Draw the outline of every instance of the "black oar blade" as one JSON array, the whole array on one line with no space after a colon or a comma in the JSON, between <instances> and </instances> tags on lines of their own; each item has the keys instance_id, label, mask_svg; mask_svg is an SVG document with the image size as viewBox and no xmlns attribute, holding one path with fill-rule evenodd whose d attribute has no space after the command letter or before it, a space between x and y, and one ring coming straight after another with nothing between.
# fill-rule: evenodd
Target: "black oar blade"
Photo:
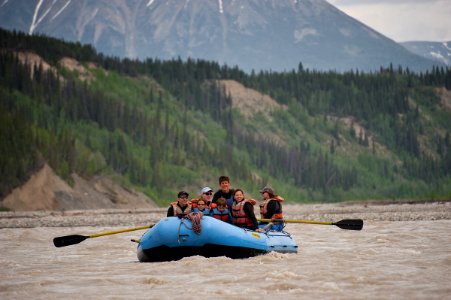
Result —
<instances>
[{"instance_id":1,"label":"black oar blade","mask_svg":"<svg viewBox=\"0 0 451 300\"><path fill-rule=\"evenodd\" d=\"M89 236L77 235L69 235L67 236L57 237L53 239L53 244L54 242L55 247L63 247L80 243L81 242L88 238L89 238Z\"/></svg>"},{"instance_id":2,"label":"black oar blade","mask_svg":"<svg viewBox=\"0 0 451 300\"><path fill-rule=\"evenodd\" d=\"M361 230L363 227L363 220L361 219L345 219L332 224L337 226L343 229L352 230Z\"/></svg>"}]
</instances>

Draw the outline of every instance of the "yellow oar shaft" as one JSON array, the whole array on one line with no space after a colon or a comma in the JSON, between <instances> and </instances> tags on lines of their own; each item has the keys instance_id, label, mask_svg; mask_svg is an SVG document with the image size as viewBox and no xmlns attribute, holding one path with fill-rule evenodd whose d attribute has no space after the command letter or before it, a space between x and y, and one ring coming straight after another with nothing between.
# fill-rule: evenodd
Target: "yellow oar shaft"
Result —
<instances>
[{"instance_id":1,"label":"yellow oar shaft","mask_svg":"<svg viewBox=\"0 0 451 300\"><path fill-rule=\"evenodd\" d=\"M305 223L312 224L329 225L333 225L333 222L314 221L310 220L298 220L278 219L257 219L258 221L265 222L279 221L287 223Z\"/></svg>"},{"instance_id":2,"label":"yellow oar shaft","mask_svg":"<svg viewBox=\"0 0 451 300\"><path fill-rule=\"evenodd\" d=\"M90 238L93 238L103 236L116 234L126 232L134 231L138 230L147 229L153 226L154 225L145 225L147 226L143 226L134 228L130 228L118 230L101 233L100 233L89 235Z\"/></svg>"}]
</instances>

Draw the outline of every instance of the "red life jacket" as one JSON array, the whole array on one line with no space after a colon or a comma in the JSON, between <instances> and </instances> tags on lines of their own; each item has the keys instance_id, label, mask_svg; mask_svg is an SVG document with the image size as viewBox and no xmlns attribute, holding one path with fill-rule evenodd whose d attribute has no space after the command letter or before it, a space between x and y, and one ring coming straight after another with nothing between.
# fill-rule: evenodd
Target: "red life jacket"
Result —
<instances>
[{"instance_id":1,"label":"red life jacket","mask_svg":"<svg viewBox=\"0 0 451 300\"><path fill-rule=\"evenodd\" d=\"M245 199L240 202L238 202L234 201L233 204L232 208L233 224L239 227L248 228L252 228L254 225L251 218L244 212L244 204L249 202L252 206L252 210L253 210L253 206L256 204L256 200L252 199Z\"/></svg>"},{"instance_id":2,"label":"red life jacket","mask_svg":"<svg viewBox=\"0 0 451 300\"><path fill-rule=\"evenodd\" d=\"M212 211L212 212L211 216L219 220L221 220L228 223L231 223L232 220L228 219L230 218L230 214L228 209L224 209L224 211L219 211L219 209L215 208Z\"/></svg>"}]
</instances>

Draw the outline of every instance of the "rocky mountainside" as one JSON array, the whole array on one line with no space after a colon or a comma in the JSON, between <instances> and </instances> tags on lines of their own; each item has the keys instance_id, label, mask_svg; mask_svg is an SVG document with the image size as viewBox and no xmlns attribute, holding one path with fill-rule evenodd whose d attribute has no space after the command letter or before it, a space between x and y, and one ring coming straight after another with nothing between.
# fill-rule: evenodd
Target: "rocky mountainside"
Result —
<instances>
[{"instance_id":1,"label":"rocky mountainside","mask_svg":"<svg viewBox=\"0 0 451 300\"><path fill-rule=\"evenodd\" d=\"M46 163L40 170L33 175L26 183L12 191L7 197L0 202L2 208L15 211L48 210L72 210L95 209L144 209L155 208L158 206L154 202L142 193L122 187L108 178L100 176L87 180L81 177L76 174L72 174L73 186L64 181L58 176L54 172Z\"/></svg>"},{"instance_id":2,"label":"rocky mountainside","mask_svg":"<svg viewBox=\"0 0 451 300\"><path fill-rule=\"evenodd\" d=\"M430 59L448 66L451 66L451 41L445 42L440 42L418 41L410 41L401 43L404 47L413 53L421 56L425 58Z\"/></svg>"},{"instance_id":3,"label":"rocky mountainside","mask_svg":"<svg viewBox=\"0 0 451 300\"><path fill-rule=\"evenodd\" d=\"M88 1L10 0L0 4L0 27L19 30L32 34L40 33L70 41L93 44L99 52L114 56L144 59L151 56L163 59L180 57L184 59L191 57L215 61L246 70L272 70L277 71L297 69L301 61L304 68L323 70L378 70L380 66L401 65L417 71L431 68L434 62L410 52L400 45L345 14L324 0L195 0L135 0L131 1L111 0Z\"/></svg>"}]
</instances>

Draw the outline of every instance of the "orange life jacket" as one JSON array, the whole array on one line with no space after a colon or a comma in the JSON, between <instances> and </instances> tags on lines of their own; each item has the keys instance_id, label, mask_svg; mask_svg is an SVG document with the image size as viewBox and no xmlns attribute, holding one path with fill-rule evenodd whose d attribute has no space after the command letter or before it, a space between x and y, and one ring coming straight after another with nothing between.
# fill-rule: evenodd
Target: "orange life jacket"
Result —
<instances>
[{"instance_id":1,"label":"orange life jacket","mask_svg":"<svg viewBox=\"0 0 451 300\"><path fill-rule=\"evenodd\" d=\"M249 202L252 206L252 210L253 210L253 206L256 204L256 200L252 199L245 199L240 202L238 202L234 201L232 207L233 224L239 227L250 228L252 228L254 225L251 218L244 212L244 204Z\"/></svg>"},{"instance_id":2,"label":"orange life jacket","mask_svg":"<svg viewBox=\"0 0 451 300\"><path fill-rule=\"evenodd\" d=\"M197 202L201 199L197 198L194 198L190 200L192 207L192 208L196 208L197 206Z\"/></svg>"},{"instance_id":3,"label":"orange life jacket","mask_svg":"<svg viewBox=\"0 0 451 300\"><path fill-rule=\"evenodd\" d=\"M193 208L196 208L198 206L197 203L199 200L203 200L202 198L193 198L192 200L191 198L191 203ZM204 201L206 204L206 208L210 208L209 209L211 208L211 203L210 201L206 201L204 200Z\"/></svg>"},{"instance_id":4,"label":"orange life jacket","mask_svg":"<svg viewBox=\"0 0 451 300\"><path fill-rule=\"evenodd\" d=\"M170 204L173 208L174 216L183 216L189 214L191 211L192 205L190 201L189 203L188 201L187 206L183 212L179 205L177 205L178 203L176 200L175 202L171 202Z\"/></svg>"},{"instance_id":5,"label":"orange life jacket","mask_svg":"<svg viewBox=\"0 0 451 300\"><path fill-rule=\"evenodd\" d=\"M282 203L284 200L283 198L277 195L272 198L267 199L260 203L260 215L262 219L283 219L282 207ZM268 205L270 201L275 201L279 202L279 208L272 216L268 215ZM274 222L274 224L278 223L282 223L280 222Z\"/></svg>"},{"instance_id":6,"label":"orange life jacket","mask_svg":"<svg viewBox=\"0 0 451 300\"><path fill-rule=\"evenodd\" d=\"M262 219L271 219L269 218L276 219L283 219L282 203L284 200L283 198L277 195L272 198L268 199L267 199L260 203L260 214ZM278 201L279 203L279 209L275 214L271 216L267 215L267 207L270 201Z\"/></svg>"}]
</instances>

